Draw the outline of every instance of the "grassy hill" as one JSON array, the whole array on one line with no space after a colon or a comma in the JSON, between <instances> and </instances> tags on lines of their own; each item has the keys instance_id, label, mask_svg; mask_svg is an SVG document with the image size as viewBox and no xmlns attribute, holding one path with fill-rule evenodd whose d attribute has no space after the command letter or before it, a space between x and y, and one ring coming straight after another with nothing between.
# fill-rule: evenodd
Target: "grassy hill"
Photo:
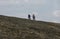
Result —
<instances>
[{"instance_id":1,"label":"grassy hill","mask_svg":"<svg viewBox=\"0 0 60 39\"><path fill-rule=\"evenodd\" d=\"M13 17L4 16L0 15L0 39L60 39L60 24L56 23L47 22L41 21L34 21L26 19L19 18Z\"/></svg>"}]
</instances>

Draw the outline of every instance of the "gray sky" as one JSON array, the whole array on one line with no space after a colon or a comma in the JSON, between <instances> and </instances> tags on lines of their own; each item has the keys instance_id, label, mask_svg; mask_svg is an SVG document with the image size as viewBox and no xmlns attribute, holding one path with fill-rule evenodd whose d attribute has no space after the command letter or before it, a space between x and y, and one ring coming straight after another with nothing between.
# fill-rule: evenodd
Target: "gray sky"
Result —
<instances>
[{"instance_id":1,"label":"gray sky","mask_svg":"<svg viewBox=\"0 0 60 39\"><path fill-rule=\"evenodd\" d=\"M30 14L32 15L33 14L37 15L36 16L36 20L40 20L52 22L60 22L60 0L0 0L0 14L3 15L13 16L23 18L27 18L27 15Z\"/></svg>"}]
</instances>

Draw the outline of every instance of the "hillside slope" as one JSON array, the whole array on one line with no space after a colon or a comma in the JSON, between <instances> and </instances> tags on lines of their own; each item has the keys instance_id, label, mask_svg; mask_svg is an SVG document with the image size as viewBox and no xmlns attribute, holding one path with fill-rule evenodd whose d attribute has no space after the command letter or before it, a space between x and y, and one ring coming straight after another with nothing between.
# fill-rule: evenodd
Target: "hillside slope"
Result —
<instances>
[{"instance_id":1,"label":"hillside slope","mask_svg":"<svg viewBox=\"0 0 60 39\"><path fill-rule=\"evenodd\" d=\"M13 17L9 17L0 15L0 39L60 39L60 24L56 23L52 23L40 21L34 21L20 18Z\"/></svg>"}]
</instances>

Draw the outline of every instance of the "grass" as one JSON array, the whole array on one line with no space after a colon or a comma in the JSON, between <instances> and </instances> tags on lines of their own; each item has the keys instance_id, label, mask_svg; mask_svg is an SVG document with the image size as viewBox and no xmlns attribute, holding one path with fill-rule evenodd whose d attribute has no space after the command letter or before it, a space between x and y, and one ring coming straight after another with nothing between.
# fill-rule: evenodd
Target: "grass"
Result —
<instances>
[{"instance_id":1,"label":"grass","mask_svg":"<svg viewBox=\"0 0 60 39\"><path fill-rule=\"evenodd\" d=\"M4 16L0 15L0 39L60 39L60 24L58 23L54 23L41 21L36 21L25 19L13 17Z\"/></svg>"}]
</instances>

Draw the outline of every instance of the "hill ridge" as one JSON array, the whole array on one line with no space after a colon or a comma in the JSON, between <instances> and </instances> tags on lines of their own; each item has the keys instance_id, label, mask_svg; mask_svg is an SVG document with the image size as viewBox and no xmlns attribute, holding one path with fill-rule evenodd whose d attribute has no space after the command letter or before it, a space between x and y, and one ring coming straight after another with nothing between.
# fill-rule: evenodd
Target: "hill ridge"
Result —
<instances>
[{"instance_id":1,"label":"hill ridge","mask_svg":"<svg viewBox=\"0 0 60 39\"><path fill-rule=\"evenodd\" d=\"M37 21L25 19L22 18L12 17L0 15L0 38L3 39L60 39L60 24L56 23L47 22L41 21Z\"/></svg>"}]
</instances>

